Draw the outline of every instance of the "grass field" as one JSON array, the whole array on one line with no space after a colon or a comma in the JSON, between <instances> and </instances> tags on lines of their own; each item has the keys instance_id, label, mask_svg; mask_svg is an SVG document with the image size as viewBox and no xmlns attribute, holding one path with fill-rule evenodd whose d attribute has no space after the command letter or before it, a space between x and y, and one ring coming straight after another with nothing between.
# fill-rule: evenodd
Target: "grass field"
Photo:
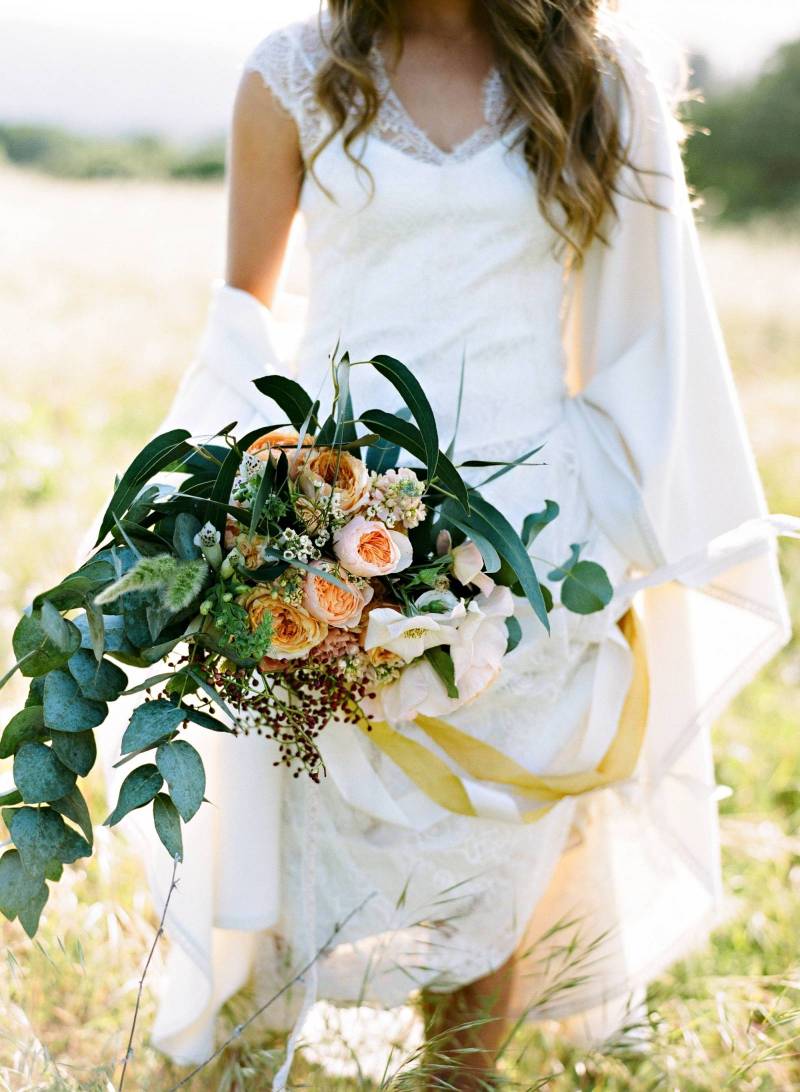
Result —
<instances>
[{"instance_id":1,"label":"grass field","mask_svg":"<svg viewBox=\"0 0 800 1092\"><path fill-rule=\"evenodd\" d=\"M0 673L9 659L10 633L25 602L72 566L82 533L108 491L110 470L122 468L157 423L192 352L203 321L209 281L219 270L223 216L222 191L212 187L56 182L7 170L0 172L0 331L0 513ZM604 1054L581 1055L559 1044L548 1028L520 1033L508 1053L507 1074L519 1088L638 1090L787 1090L800 1086L800 732L800 655L794 642L738 700L716 729L719 781L733 790L722 805L729 913L709 948L677 966L650 990L652 1048L639 1055L612 1044ZM108 1089L129 1028L138 976L155 928L137 861L122 840L98 828L98 852L89 867L72 866L51 900L37 942L28 941L16 925L0 922L5 964L0 980L0 1089ZM768 227L706 236L706 252L749 422L773 510L800 512L800 313L797 307L797 238ZM218 1065L190 1086L196 1089L262 1089L275 1061L270 1040L255 1035L226 1053ZM145 1044L155 1002L146 991L138 1044L126 1088L161 1090L181 1076ZM375 1088L366 1078L335 1078L303 1060L295 1068L296 1087L345 1090ZM800 543L783 547L783 562L796 620L800 618ZM0 694L3 724L23 692L15 681ZM247 1014L247 998L240 998L224 1016L233 1024ZM102 786L96 777L91 785L97 821L103 816Z\"/></svg>"}]
</instances>

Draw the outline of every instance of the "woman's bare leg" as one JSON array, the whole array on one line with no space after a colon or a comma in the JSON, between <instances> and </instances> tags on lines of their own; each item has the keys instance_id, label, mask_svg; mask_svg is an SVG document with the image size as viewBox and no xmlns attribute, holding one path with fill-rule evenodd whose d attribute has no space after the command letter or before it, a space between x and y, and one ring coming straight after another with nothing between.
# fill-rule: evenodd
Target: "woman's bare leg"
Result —
<instances>
[{"instance_id":1,"label":"woman's bare leg","mask_svg":"<svg viewBox=\"0 0 800 1092\"><path fill-rule=\"evenodd\" d=\"M475 1092L492 1087L497 1053L509 1031L508 1007L518 960L514 955L496 971L450 993L422 992L422 1007L428 1051L427 1065L429 1090L454 1088L459 1092Z\"/></svg>"}]
</instances>

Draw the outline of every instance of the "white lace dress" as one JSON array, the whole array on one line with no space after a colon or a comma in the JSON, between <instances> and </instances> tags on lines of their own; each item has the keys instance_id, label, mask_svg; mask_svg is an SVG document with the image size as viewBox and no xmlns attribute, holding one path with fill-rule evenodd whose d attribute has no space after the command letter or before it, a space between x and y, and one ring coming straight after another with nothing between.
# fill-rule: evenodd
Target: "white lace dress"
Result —
<instances>
[{"instance_id":1,"label":"white lace dress","mask_svg":"<svg viewBox=\"0 0 800 1092\"><path fill-rule=\"evenodd\" d=\"M622 37L615 44L634 97L628 106L613 70L606 76L639 165L663 171L653 185L661 210L635 199L636 178L626 175L610 248L596 243L580 276L566 278L554 231L537 209L535 183L514 140L518 126L504 123L504 87L496 70L485 81L485 125L450 153L441 150L414 124L391 88L380 53L371 54L383 101L377 120L356 149L366 172L352 165L338 138L328 144L302 185L301 202L310 265L307 313L292 357L278 355L281 332L276 316L234 288L218 289L206 340L167 421L201 434L237 417L242 432L263 421L265 408L248 380L263 370L289 369L313 393L323 384L337 340L355 360L386 352L412 366L432 401L445 442L454 428L460 360L467 358L457 456L510 459L544 441L543 466L517 469L485 490L515 525L553 497L563 514L535 543L540 574L567 557L573 541L607 568L619 592L605 612L581 619L555 607L550 638L520 604L525 636L493 690L452 719L534 772L573 772L595 767L613 739L630 677L630 654L615 622L634 600L642 618L650 662L652 700L647 742L635 779L613 789L563 801L533 825L515 822L513 806L473 785L479 818L457 816L441 811L367 741L342 736L326 755L330 774L319 787L274 772L269 744L253 739L199 739L209 770L209 805L187 828L187 859L169 922L172 947L154 1042L182 1061L202 1059L212 1050L215 1012L254 969L259 992L274 993L360 905L306 978L266 1014L275 1026L291 1027L304 998L397 1007L422 985L446 990L484 975L561 920L576 921L586 947L606 932L581 983L549 991L539 946L517 991L516 1010L561 1017L623 999L680 953L712 921L719 895L714 782L708 742L709 720L789 635L772 534L703 278L671 117L638 52ZM286 27L267 38L247 60L295 121L306 158L325 134L327 122L314 100L313 81L326 53L315 21ZM353 370L355 408L396 408L391 388L369 368ZM156 897L163 898L168 865L154 846L151 861ZM648 588L625 583L644 573Z\"/></svg>"}]
</instances>

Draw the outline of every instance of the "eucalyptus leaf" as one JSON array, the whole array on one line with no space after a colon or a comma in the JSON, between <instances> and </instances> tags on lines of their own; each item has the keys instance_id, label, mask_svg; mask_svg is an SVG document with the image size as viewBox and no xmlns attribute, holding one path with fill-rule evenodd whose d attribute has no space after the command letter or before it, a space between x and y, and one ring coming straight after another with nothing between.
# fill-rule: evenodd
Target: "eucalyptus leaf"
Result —
<instances>
[{"instance_id":1,"label":"eucalyptus leaf","mask_svg":"<svg viewBox=\"0 0 800 1092\"><path fill-rule=\"evenodd\" d=\"M522 541L528 549L542 531L558 517L560 510L559 505L551 500L546 500L544 509L538 512L532 513L525 517L521 535Z\"/></svg>"},{"instance_id":2,"label":"eucalyptus leaf","mask_svg":"<svg viewBox=\"0 0 800 1092\"><path fill-rule=\"evenodd\" d=\"M53 750L41 743L28 741L23 743L15 755L13 769L14 781L26 803L42 803L56 800L70 792L76 783L76 774L63 764Z\"/></svg>"},{"instance_id":3,"label":"eucalyptus leaf","mask_svg":"<svg viewBox=\"0 0 800 1092\"><path fill-rule=\"evenodd\" d=\"M613 598L613 589L606 572L599 564L589 561L580 561L570 569L561 587L561 604L575 614L585 615L601 611Z\"/></svg>"},{"instance_id":4,"label":"eucalyptus leaf","mask_svg":"<svg viewBox=\"0 0 800 1092\"><path fill-rule=\"evenodd\" d=\"M300 384L293 380L281 375L269 375L255 378L252 382L260 392L276 403L285 414L295 429L300 429L308 417L313 405L311 398ZM316 422L312 418L310 425L313 432L316 428Z\"/></svg>"},{"instance_id":5,"label":"eucalyptus leaf","mask_svg":"<svg viewBox=\"0 0 800 1092\"><path fill-rule=\"evenodd\" d=\"M439 442L435 416L422 386L408 367L390 356L378 355L372 359L371 364L379 373L393 385L410 411L417 425L423 442L425 463L430 477L435 476L439 456Z\"/></svg>"},{"instance_id":6,"label":"eucalyptus leaf","mask_svg":"<svg viewBox=\"0 0 800 1092\"><path fill-rule=\"evenodd\" d=\"M44 721L49 728L64 732L81 732L97 727L105 721L108 711L107 703L100 701L93 701L84 697L77 681L68 671L52 671L47 677L44 690Z\"/></svg>"},{"instance_id":7,"label":"eucalyptus leaf","mask_svg":"<svg viewBox=\"0 0 800 1092\"><path fill-rule=\"evenodd\" d=\"M0 910L6 917L13 919L31 903L40 897L42 888L46 888L40 877L32 876L23 866L19 852L14 848L4 853L0 860Z\"/></svg>"},{"instance_id":8,"label":"eucalyptus leaf","mask_svg":"<svg viewBox=\"0 0 800 1092\"><path fill-rule=\"evenodd\" d=\"M9 831L20 856L20 860L24 869L40 881L44 878L46 868L51 859L59 859L66 828L63 820L56 810L49 808L24 807L15 811L9 822Z\"/></svg>"},{"instance_id":9,"label":"eucalyptus leaf","mask_svg":"<svg viewBox=\"0 0 800 1092\"><path fill-rule=\"evenodd\" d=\"M153 802L153 815L155 827L160 839L171 857L175 860L183 861L183 849L180 816L172 800L166 794L158 793Z\"/></svg>"},{"instance_id":10,"label":"eucalyptus leaf","mask_svg":"<svg viewBox=\"0 0 800 1092\"><path fill-rule=\"evenodd\" d=\"M52 808L77 825L85 836L90 844L93 840L93 829L89 810L84 797L78 787L74 786L72 790L64 796L50 802Z\"/></svg>"},{"instance_id":11,"label":"eucalyptus leaf","mask_svg":"<svg viewBox=\"0 0 800 1092\"><path fill-rule=\"evenodd\" d=\"M163 744L158 749L156 755L156 765L168 784L171 798L183 820L187 823L197 813L205 795L206 778L202 760L196 749L183 739Z\"/></svg>"},{"instance_id":12,"label":"eucalyptus leaf","mask_svg":"<svg viewBox=\"0 0 800 1092\"><path fill-rule=\"evenodd\" d=\"M506 618L506 626L508 637L506 649L506 655L518 647L522 638L522 629L519 620L512 615Z\"/></svg>"},{"instance_id":13,"label":"eucalyptus leaf","mask_svg":"<svg viewBox=\"0 0 800 1092\"><path fill-rule=\"evenodd\" d=\"M156 766L152 764L144 764L131 771L121 785L118 800L115 808L103 823L107 826L112 826L116 824L129 813L150 803L162 787L163 783L163 777Z\"/></svg>"},{"instance_id":14,"label":"eucalyptus leaf","mask_svg":"<svg viewBox=\"0 0 800 1092\"><path fill-rule=\"evenodd\" d=\"M59 853L60 863L69 864L79 859L90 857L92 853L92 845L76 831L65 825L63 838Z\"/></svg>"},{"instance_id":15,"label":"eucalyptus leaf","mask_svg":"<svg viewBox=\"0 0 800 1092\"><path fill-rule=\"evenodd\" d=\"M84 649L80 649L68 661L68 670L77 683L83 696L89 700L103 702L114 702L125 690L128 683L127 677L121 669L107 660L97 661L92 653Z\"/></svg>"},{"instance_id":16,"label":"eucalyptus leaf","mask_svg":"<svg viewBox=\"0 0 800 1092\"><path fill-rule=\"evenodd\" d=\"M0 807L12 807L22 803L22 797L18 790L14 789L7 792L0 794Z\"/></svg>"},{"instance_id":17,"label":"eucalyptus leaf","mask_svg":"<svg viewBox=\"0 0 800 1092\"><path fill-rule=\"evenodd\" d=\"M502 559L510 565L535 613L548 633L550 629L549 620L540 585L531 560L520 538L504 516L476 492L471 497L471 509L466 524L493 545ZM444 514L453 512L452 502L447 502L443 509ZM452 515L462 518L456 510Z\"/></svg>"},{"instance_id":18,"label":"eucalyptus leaf","mask_svg":"<svg viewBox=\"0 0 800 1092\"><path fill-rule=\"evenodd\" d=\"M173 546L178 557L187 560L194 560L200 556L200 547L196 545L194 541L195 537L201 529L202 525L198 517L186 512L180 512L175 519L175 526L172 538Z\"/></svg>"},{"instance_id":19,"label":"eucalyptus leaf","mask_svg":"<svg viewBox=\"0 0 800 1092\"><path fill-rule=\"evenodd\" d=\"M74 630L49 600L45 599L42 604L40 610L41 627L49 641L63 654L69 654L74 647Z\"/></svg>"},{"instance_id":20,"label":"eucalyptus leaf","mask_svg":"<svg viewBox=\"0 0 800 1092\"><path fill-rule=\"evenodd\" d=\"M186 716L186 712L163 698L139 706L132 715L121 742L121 754L125 755L164 742L168 737L172 736Z\"/></svg>"},{"instance_id":21,"label":"eucalyptus leaf","mask_svg":"<svg viewBox=\"0 0 800 1092\"><path fill-rule=\"evenodd\" d=\"M23 676L30 677L40 676L63 665L81 644L81 636L75 625L71 622L63 620L69 634L69 641L62 646L57 646L48 636L42 623L41 612L35 610L28 614L23 615L14 632L12 642L15 655L20 662L20 670Z\"/></svg>"},{"instance_id":22,"label":"eucalyptus leaf","mask_svg":"<svg viewBox=\"0 0 800 1092\"><path fill-rule=\"evenodd\" d=\"M10 758L24 741L42 741L47 735L44 721L43 710L41 706L31 706L23 709L13 717L4 730L0 743L0 759Z\"/></svg>"},{"instance_id":23,"label":"eucalyptus leaf","mask_svg":"<svg viewBox=\"0 0 800 1092\"><path fill-rule=\"evenodd\" d=\"M66 733L53 730L51 736L53 749L63 764L80 776L86 777L96 763L97 749L94 733L90 731L75 733Z\"/></svg>"},{"instance_id":24,"label":"eucalyptus leaf","mask_svg":"<svg viewBox=\"0 0 800 1092\"><path fill-rule=\"evenodd\" d=\"M29 938L33 938L37 932L42 913L49 897L49 892L47 884L43 883L25 905L20 908L17 915L19 921Z\"/></svg>"}]
</instances>

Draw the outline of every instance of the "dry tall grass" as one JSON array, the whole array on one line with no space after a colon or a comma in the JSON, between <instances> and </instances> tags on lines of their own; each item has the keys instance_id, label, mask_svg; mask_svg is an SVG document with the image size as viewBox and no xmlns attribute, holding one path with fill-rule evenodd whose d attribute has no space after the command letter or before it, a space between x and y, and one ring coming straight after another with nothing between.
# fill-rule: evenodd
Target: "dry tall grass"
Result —
<instances>
[{"instance_id":1,"label":"dry tall grass","mask_svg":"<svg viewBox=\"0 0 800 1092\"><path fill-rule=\"evenodd\" d=\"M106 493L112 468L121 469L157 423L202 328L209 281L220 268L224 205L220 189L185 185L70 184L3 170L0 174L3 244L0 259L0 513L0 641L6 661L11 629L26 601L71 566L82 532ZM643 1055L613 1043L602 1053L581 1055L554 1042L546 1028L518 1034L507 1053L507 1075L520 1088L582 1089L783 1090L800 1085L797 1051L800 996L800 787L796 778L800 753L800 658L793 644L738 701L718 730L719 779L734 792L723 804L726 872L731 901L729 918L707 951L680 965L651 989L652 1048ZM31 944L16 926L0 923L7 967L0 980L0 1089L104 1089L123 1048L141 966L155 927L137 860L117 837L100 827L93 863L71 867L48 908L39 939ZM767 229L707 236L706 252L773 509L800 511L800 314L797 309L796 240ZM270 1042L256 1035L231 1051L192 1088L264 1089L277 1057ZM180 1075L144 1045L154 1003L148 991L129 1087L164 1090ZM297 1066L302 1087L352 1089L377 1087L348 1060L352 1076L325 1074L318 1057ZM800 607L800 550L789 545L783 554L793 604ZM0 714L10 714L23 692L18 681L0 694ZM242 997L226 1013L232 1025L248 1012ZM103 813L102 785L92 781L97 816ZM364 1022L338 1036L364 1040ZM369 1026L372 1049L382 1033L380 1021Z\"/></svg>"}]
</instances>

